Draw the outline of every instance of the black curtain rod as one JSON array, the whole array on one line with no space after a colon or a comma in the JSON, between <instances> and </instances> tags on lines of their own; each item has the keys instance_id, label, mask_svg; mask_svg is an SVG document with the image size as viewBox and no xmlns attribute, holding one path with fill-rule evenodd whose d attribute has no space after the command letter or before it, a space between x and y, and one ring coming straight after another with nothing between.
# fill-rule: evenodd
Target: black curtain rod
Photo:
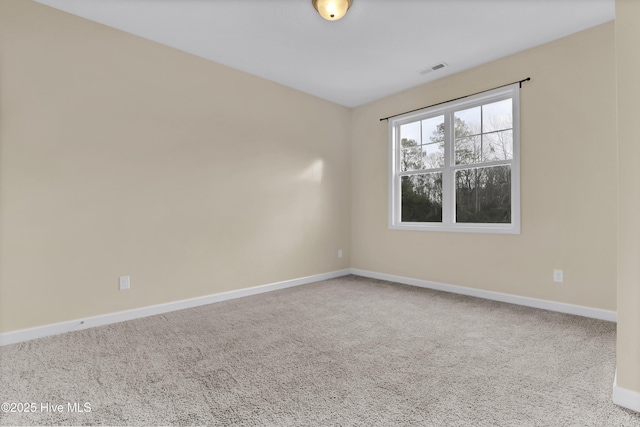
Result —
<instances>
[{"instance_id":1,"label":"black curtain rod","mask_svg":"<svg viewBox=\"0 0 640 427\"><path fill-rule=\"evenodd\" d=\"M472 96L487 92L493 90L508 86L517 83L522 87L522 83L532 79L528 77L525 79L521 80L510 83L500 86L478 92L473 94L467 95L446 101L441 102L427 106L397 114L387 117L379 119L380 121L384 121L394 117L400 116L409 113L421 110L450 102L466 98Z\"/></svg>"}]
</instances>

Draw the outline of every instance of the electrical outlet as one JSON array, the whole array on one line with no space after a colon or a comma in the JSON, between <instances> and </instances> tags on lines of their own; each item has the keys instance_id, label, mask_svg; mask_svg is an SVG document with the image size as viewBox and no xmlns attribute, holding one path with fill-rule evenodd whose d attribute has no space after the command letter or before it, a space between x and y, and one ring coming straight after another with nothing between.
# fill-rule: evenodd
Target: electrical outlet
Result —
<instances>
[{"instance_id":1,"label":"electrical outlet","mask_svg":"<svg viewBox=\"0 0 640 427\"><path fill-rule=\"evenodd\" d=\"M130 288L130 276L122 276L120 277L119 278L119 289L122 290L129 290Z\"/></svg>"},{"instance_id":2,"label":"electrical outlet","mask_svg":"<svg viewBox=\"0 0 640 427\"><path fill-rule=\"evenodd\" d=\"M339 249L338 252L338 258L342 258L343 257L343 253L342 249Z\"/></svg>"},{"instance_id":3,"label":"electrical outlet","mask_svg":"<svg viewBox=\"0 0 640 427\"><path fill-rule=\"evenodd\" d=\"M553 272L553 278L554 282L561 283L563 283L563 270L558 269L554 269Z\"/></svg>"}]
</instances>

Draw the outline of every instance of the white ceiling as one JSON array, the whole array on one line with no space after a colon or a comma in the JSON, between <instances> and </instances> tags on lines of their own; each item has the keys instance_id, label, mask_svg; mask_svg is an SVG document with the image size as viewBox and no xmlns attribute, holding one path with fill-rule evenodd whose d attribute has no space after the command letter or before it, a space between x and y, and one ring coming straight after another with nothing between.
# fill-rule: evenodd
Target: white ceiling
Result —
<instances>
[{"instance_id":1,"label":"white ceiling","mask_svg":"<svg viewBox=\"0 0 640 427\"><path fill-rule=\"evenodd\" d=\"M35 0L77 15L211 60L349 107L357 106L383 97L553 40L614 19L615 15L615 0L353 0L353 6L342 20L334 22L325 21L316 12L309 0ZM424 75L420 71L440 62L446 62L449 67Z\"/></svg>"}]
</instances>

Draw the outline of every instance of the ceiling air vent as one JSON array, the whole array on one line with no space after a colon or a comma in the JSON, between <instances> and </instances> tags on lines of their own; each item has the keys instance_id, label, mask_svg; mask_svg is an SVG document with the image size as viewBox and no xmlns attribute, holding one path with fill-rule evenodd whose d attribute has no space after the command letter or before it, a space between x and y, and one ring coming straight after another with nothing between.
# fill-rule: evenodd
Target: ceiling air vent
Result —
<instances>
[{"instance_id":1,"label":"ceiling air vent","mask_svg":"<svg viewBox=\"0 0 640 427\"><path fill-rule=\"evenodd\" d=\"M442 62L422 70L419 73L424 75L429 73L446 67L447 65L446 63Z\"/></svg>"}]
</instances>

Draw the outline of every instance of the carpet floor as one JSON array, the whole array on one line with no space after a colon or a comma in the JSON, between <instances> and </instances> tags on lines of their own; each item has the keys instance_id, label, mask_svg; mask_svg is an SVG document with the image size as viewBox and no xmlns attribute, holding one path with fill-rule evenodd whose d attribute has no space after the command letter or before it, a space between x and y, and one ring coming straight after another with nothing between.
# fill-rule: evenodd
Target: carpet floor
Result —
<instances>
[{"instance_id":1,"label":"carpet floor","mask_svg":"<svg viewBox=\"0 0 640 427\"><path fill-rule=\"evenodd\" d=\"M613 405L611 395L615 366L615 323L607 322L346 275L342 278L2 347L0 347L0 402L28 404L35 412L0 413L1 425L196 425L225 426L640 426L640 414Z\"/></svg>"}]
</instances>

